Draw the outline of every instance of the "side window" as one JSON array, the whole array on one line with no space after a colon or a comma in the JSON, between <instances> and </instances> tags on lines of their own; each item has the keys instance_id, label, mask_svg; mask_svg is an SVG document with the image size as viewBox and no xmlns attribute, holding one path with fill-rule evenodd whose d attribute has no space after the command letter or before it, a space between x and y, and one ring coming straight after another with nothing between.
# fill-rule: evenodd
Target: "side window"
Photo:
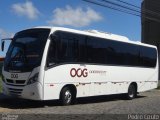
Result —
<instances>
[{"instance_id":1,"label":"side window","mask_svg":"<svg viewBox=\"0 0 160 120\"><path fill-rule=\"evenodd\" d=\"M139 47L135 45L130 44L116 41L99 38L93 37L88 37L87 40L87 62L92 63L104 64L117 65L134 66L138 66L139 64Z\"/></svg>"},{"instance_id":2,"label":"side window","mask_svg":"<svg viewBox=\"0 0 160 120\"><path fill-rule=\"evenodd\" d=\"M125 59L125 51L123 45L123 43L114 41L108 41L110 49L111 47L112 49L112 51L109 51L113 53L110 53L112 60L113 61L109 61L113 64L118 65L124 65L125 61L124 57ZM108 57L110 57L109 55Z\"/></svg>"},{"instance_id":3,"label":"side window","mask_svg":"<svg viewBox=\"0 0 160 120\"><path fill-rule=\"evenodd\" d=\"M72 34L64 32L60 32L59 34L60 40L58 42L58 47L57 45L58 51L58 59L60 63L67 62L73 62L77 61L77 57L78 53L77 55L78 50L77 52L78 46L78 42L74 37Z\"/></svg>"},{"instance_id":4,"label":"side window","mask_svg":"<svg viewBox=\"0 0 160 120\"><path fill-rule=\"evenodd\" d=\"M156 65L157 57L157 53L156 49L142 46L135 45L127 43L99 38L95 37L87 36L87 37L83 35L74 33L59 31L58 30L55 34L57 37L55 41L55 39L51 40L51 41L48 52L47 61L47 66L51 66L58 63L72 62L87 63L91 63L117 65L134 66L151 67L155 67Z\"/></svg>"},{"instance_id":5,"label":"side window","mask_svg":"<svg viewBox=\"0 0 160 120\"><path fill-rule=\"evenodd\" d=\"M48 67L54 65L56 62L57 64L57 53L56 55L57 51L57 45L56 40L51 40L51 42L49 48L47 60L47 65Z\"/></svg>"},{"instance_id":6,"label":"side window","mask_svg":"<svg viewBox=\"0 0 160 120\"><path fill-rule=\"evenodd\" d=\"M117 60L116 64L118 65L133 66L138 66L139 64L139 53L138 46L127 43L119 42L115 42L114 44L116 51L116 60Z\"/></svg>"},{"instance_id":7,"label":"side window","mask_svg":"<svg viewBox=\"0 0 160 120\"><path fill-rule=\"evenodd\" d=\"M117 51L113 41L107 40L106 43L106 53L107 51L106 58L107 56L106 60L106 64L117 64Z\"/></svg>"},{"instance_id":8,"label":"side window","mask_svg":"<svg viewBox=\"0 0 160 120\"><path fill-rule=\"evenodd\" d=\"M141 56L140 63L141 61L141 66L146 67L155 67L156 66L156 62L157 58L156 60L157 56L156 49L152 48L142 47L141 50Z\"/></svg>"},{"instance_id":9,"label":"side window","mask_svg":"<svg viewBox=\"0 0 160 120\"><path fill-rule=\"evenodd\" d=\"M77 42L78 40L77 51L77 58L78 56L77 62L83 63L87 63L87 58L86 55L87 57L86 50L87 49L86 46L87 41L86 36L81 35L77 35L76 38Z\"/></svg>"},{"instance_id":10,"label":"side window","mask_svg":"<svg viewBox=\"0 0 160 120\"><path fill-rule=\"evenodd\" d=\"M57 56L58 60L60 63L69 62L85 62L85 36L78 34L68 32L58 31L54 34L59 37L59 40L57 42Z\"/></svg>"},{"instance_id":11,"label":"side window","mask_svg":"<svg viewBox=\"0 0 160 120\"><path fill-rule=\"evenodd\" d=\"M94 54L95 51L95 48L94 47L95 41L93 41L92 37L87 37L87 62L90 63L96 63L94 59L95 59L94 56L95 52Z\"/></svg>"},{"instance_id":12,"label":"side window","mask_svg":"<svg viewBox=\"0 0 160 120\"><path fill-rule=\"evenodd\" d=\"M129 66L139 66L140 59L140 55L139 46L138 45L134 45L129 44L125 46L129 46L126 48L126 56L128 63Z\"/></svg>"},{"instance_id":13,"label":"side window","mask_svg":"<svg viewBox=\"0 0 160 120\"><path fill-rule=\"evenodd\" d=\"M107 55L106 45L106 41L102 39L94 37L88 37L87 42L87 54L88 62L91 63L95 63L104 64L106 63Z\"/></svg>"},{"instance_id":14,"label":"side window","mask_svg":"<svg viewBox=\"0 0 160 120\"><path fill-rule=\"evenodd\" d=\"M59 62L62 63L60 62L65 62L67 58L68 54L67 49L68 45L68 41L69 40L65 39L65 33L62 38L62 35L59 35L59 39L60 38L58 42L57 40L57 54L58 52L57 57Z\"/></svg>"}]
</instances>

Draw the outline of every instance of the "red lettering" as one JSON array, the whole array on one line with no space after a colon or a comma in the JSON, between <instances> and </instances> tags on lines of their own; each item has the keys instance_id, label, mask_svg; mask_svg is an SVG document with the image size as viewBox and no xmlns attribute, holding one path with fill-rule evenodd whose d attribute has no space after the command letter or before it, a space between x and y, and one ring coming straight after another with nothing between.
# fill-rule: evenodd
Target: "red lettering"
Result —
<instances>
[{"instance_id":1,"label":"red lettering","mask_svg":"<svg viewBox=\"0 0 160 120\"><path fill-rule=\"evenodd\" d=\"M79 68L77 70L74 68L73 67L70 71L71 78L72 77L77 77L75 76L79 77L83 77L81 76L86 77L88 76L87 68L86 70L86 68L82 70L83 69Z\"/></svg>"},{"instance_id":2,"label":"red lettering","mask_svg":"<svg viewBox=\"0 0 160 120\"><path fill-rule=\"evenodd\" d=\"M85 69L81 72L83 72L83 77L87 77L88 75L87 69Z\"/></svg>"},{"instance_id":3,"label":"red lettering","mask_svg":"<svg viewBox=\"0 0 160 120\"><path fill-rule=\"evenodd\" d=\"M73 77L75 77L77 73L75 68L72 68L70 71L70 75Z\"/></svg>"},{"instance_id":4,"label":"red lettering","mask_svg":"<svg viewBox=\"0 0 160 120\"><path fill-rule=\"evenodd\" d=\"M77 69L77 77L81 77L83 73L81 69L79 69L81 68Z\"/></svg>"}]
</instances>

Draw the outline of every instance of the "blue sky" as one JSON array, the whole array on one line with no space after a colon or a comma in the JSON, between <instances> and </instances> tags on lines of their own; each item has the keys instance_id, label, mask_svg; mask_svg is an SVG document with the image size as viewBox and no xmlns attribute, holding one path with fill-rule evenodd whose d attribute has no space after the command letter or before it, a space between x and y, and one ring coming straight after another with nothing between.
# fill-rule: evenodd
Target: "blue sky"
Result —
<instances>
[{"instance_id":1,"label":"blue sky","mask_svg":"<svg viewBox=\"0 0 160 120\"><path fill-rule=\"evenodd\" d=\"M83 30L95 29L125 36L132 40L136 40L137 41L141 40L141 22L140 17L135 17L137 16L130 15L113 10L88 3L85 2L81 0L25 0L1 0L0 3L0 39L5 37L9 37L14 35L17 32L26 28L28 28L36 26L61 26L66 27ZM141 3L141 0L123 0L125 1L133 4L140 7ZM5 56L5 52L0 52L0 56ZM7 50L7 45L6 48Z\"/></svg>"}]
</instances>

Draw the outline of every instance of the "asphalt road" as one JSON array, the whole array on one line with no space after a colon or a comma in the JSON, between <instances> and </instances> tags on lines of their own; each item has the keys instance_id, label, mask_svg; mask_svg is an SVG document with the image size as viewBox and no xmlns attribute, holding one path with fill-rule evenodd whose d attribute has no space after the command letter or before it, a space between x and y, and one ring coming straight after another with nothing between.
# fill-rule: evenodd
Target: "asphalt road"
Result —
<instances>
[{"instance_id":1,"label":"asphalt road","mask_svg":"<svg viewBox=\"0 0 160 120\"><path fill-rule=\"evenodd\" d=\"M50 119L54 115L56 114L59 120L59 114L60 116L63 114L66 118L70 119L71 118L65 116L66 115L74 115L73 119L77 119L81 114L81 117L85 117L87 119L98 119L102 116L108 115L112 114L111 119L116 116L119 116L117 115L112 115L115 114L123 114L127 115L134 114L160 114L160 90L153 90L148 92L140 93L138 97L139 98L137 98L133 100L126 100L124 96L122 95L112 95L96 97L84 98L78 99L76 105L65 106L61 106L58 102L59 101L48 101L42 102L38 101L34 101L19 99L11 98L7 98L2 95L0 95L0 111L1 113L19 115L26 115L30 114L35 117L40 119L42 116L46 118L45 113ZM125 118L127 118L126 115Z\"/></svg>"}]
</instances>

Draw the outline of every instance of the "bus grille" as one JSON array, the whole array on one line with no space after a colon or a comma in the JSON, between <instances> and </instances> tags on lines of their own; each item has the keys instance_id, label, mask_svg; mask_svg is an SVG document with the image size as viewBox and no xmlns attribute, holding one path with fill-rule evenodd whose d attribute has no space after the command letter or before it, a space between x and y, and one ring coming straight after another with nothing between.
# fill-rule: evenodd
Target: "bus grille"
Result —
<instances>
[{"instance_id":1,"label":"bus grille","mask_svg":"<svg viewBox=\"0 0 160 120\"><path fill-rule=\"evenodd\" d=\"M6 79L6 81L10 86L12 83L13 87L15 85L24 85L26 80L18 80Z\"/></svg>"},{"instance_id":2,"label":"bus grille","mask_svg":"<svg viewBox=\"0 0 160 120\"><path fill-rule=\"evenodd\" d=\"M23 89L12 88L8 88L11 95L16 96L20 96L22 92Z\"/></svg>"}]
</instances>

